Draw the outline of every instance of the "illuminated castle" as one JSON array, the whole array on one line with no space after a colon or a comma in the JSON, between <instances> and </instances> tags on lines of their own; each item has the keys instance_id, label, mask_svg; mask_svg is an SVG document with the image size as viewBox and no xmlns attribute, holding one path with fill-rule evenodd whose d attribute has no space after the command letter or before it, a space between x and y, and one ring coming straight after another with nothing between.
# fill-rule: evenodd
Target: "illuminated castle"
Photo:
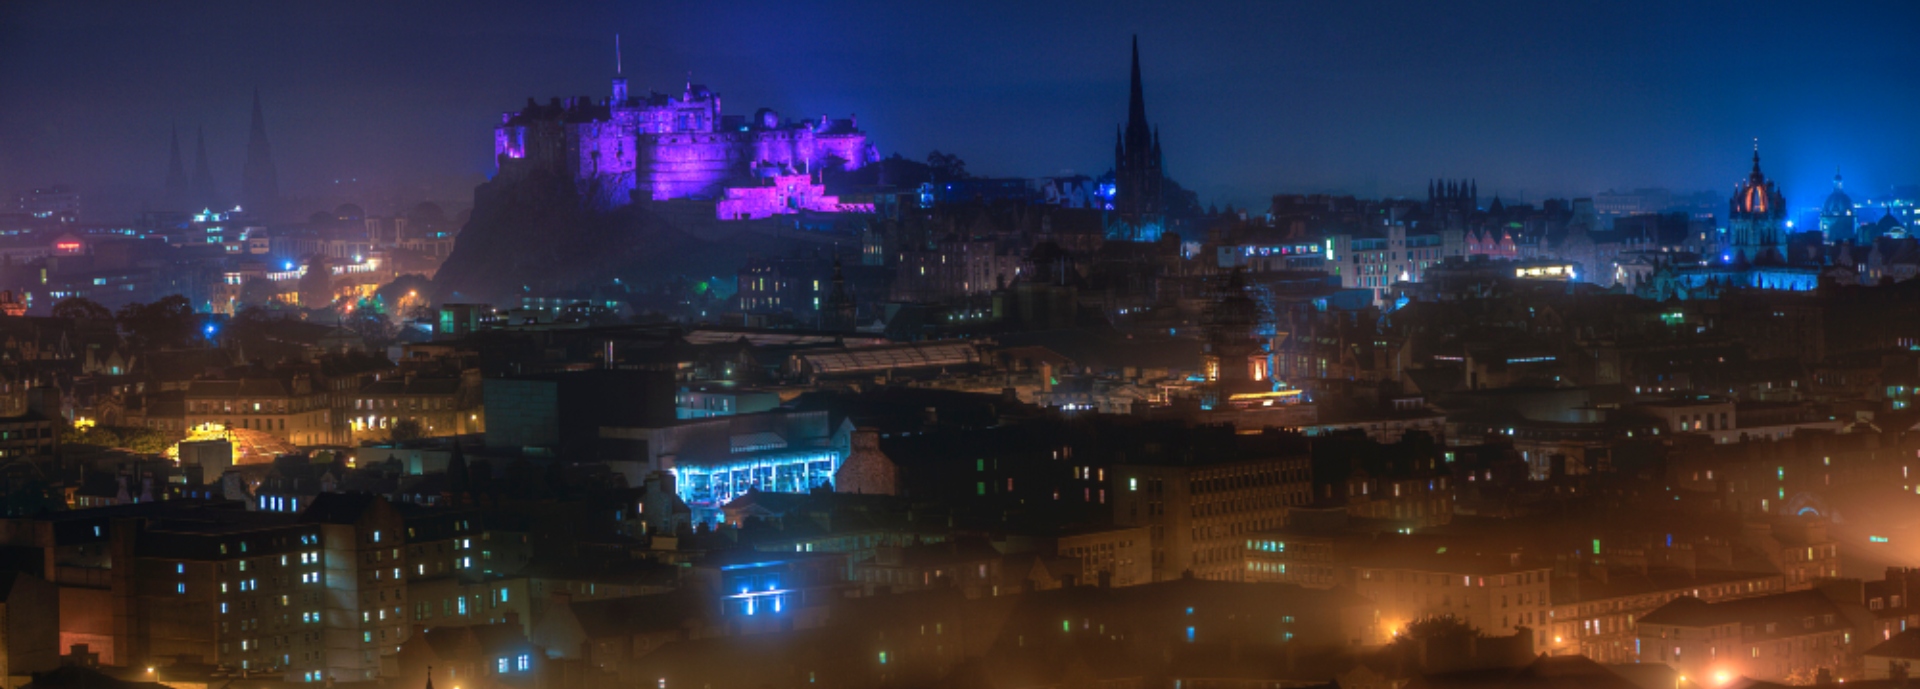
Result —
<instances>
[{"instance_id":1,"label":"illuminated castle","mask_svg":"<svg viewBox=\"0 0 1920 689\"><path fill-rule=\"evenodd\" d=\"M613 78L611 98L595 101L589 97L555 98L543 106L530 99L524 109L504 113L494 132L498 173L512 179L539 170L572 178L594 205L605 209L640 200L722 199L728 186L756 186L755 181L776 175L809 174L831 167L851 171L879 158L854 118L786 121L771 109L760 109L751 118L723 115L720 95L690 80L678 96L654 92L640 97L629 94L624 76Z\"/></svg>"}]
</instances>

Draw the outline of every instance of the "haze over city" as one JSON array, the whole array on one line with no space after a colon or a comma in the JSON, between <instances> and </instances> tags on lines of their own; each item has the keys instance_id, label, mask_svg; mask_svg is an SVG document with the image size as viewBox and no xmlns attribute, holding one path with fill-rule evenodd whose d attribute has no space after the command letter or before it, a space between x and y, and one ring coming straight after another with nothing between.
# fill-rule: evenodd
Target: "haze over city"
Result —
<instances>
[{"instance_id":1,"label":"haze over city","mask_svg":"<svg viewBox=\"0 0 1920 689\"><path fill-rule=\"evenodd\" d=\"M108 3L0 1L0 686L18 689L1911 689L1920 649L1920 147L1914 2L971 2L332 1Z\"/></svg>"},{"instance_id":2,"label":"haze over city","mask_svg":"<svg viewBox=\"0 0 1920 689\"><path fill-rule=\"evenodd\" d=\"M303 193L341 178L438 189L463 188L484 179L491 161L485 138L461 124L533 98L598 92L613 69L613 33L625 35L626 68L637 89L676 90L689 73L734 99L796 113L858 113L883 153L920 157L934 149L961 153L979 175L1101 174L1114 112L1124 98L1124 36L1139 33L1148 56L1147 88L1168 140L1168 169L1210 203L1254 204L1279 191L1342 191L1364 195L1415 195L1432 176L1476 176L1484 191L1534 199L1649 186L1726 192L1756 136L1791 189L1816 190L1838 167L1868 195L1914 181L1902 163L1920 156L1920 136L1903 116L1920 104L1920 45L1901 36L1920 11L1909 2L1342 2L1312 3L984 2L940 6L858 1L797 9L789 3L546 3L488 0L480 2L343 2L285 7L243 2L180 3L13 2L0 9L0 125L0 184L8 188L61 181L103 191L154 188L164 168L168 127L205 128L216 173L232 178L240 160L249 94L259 88L271 116L289 190Z\"/></svg>"}]
</instances>

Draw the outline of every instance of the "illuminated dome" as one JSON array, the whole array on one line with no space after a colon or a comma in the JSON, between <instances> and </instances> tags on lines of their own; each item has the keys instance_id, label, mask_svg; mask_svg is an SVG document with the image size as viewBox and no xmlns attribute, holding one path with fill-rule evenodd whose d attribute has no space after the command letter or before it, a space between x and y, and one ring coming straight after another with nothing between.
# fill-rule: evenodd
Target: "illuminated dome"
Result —
<instances>
[{"instance_id":1,"label":"illuminated dome","mask_svg":"<svg viewBox=\"0 0 1920 689\"><path fill-rule=\"evenodd\" d=\"M1821 214L1828 216L1849 216L1853 214L1854 205L1849 196L1843 192L1841 175L1836 173L1834 180L1834 188L1823 204Z\"/></svg>"}]
</instances>

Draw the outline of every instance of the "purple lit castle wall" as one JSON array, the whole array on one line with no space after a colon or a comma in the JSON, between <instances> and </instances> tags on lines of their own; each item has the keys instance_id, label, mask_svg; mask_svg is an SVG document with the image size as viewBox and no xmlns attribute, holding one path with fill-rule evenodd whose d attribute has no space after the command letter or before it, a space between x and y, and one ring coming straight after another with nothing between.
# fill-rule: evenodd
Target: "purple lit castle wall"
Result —
<instances>
[{"instance_id":1,"label":"purple lit castle wall","mask_svg":"<svg viewBox=\"0 0 1920 689\"><path fill-rule=\"evenodd\" d=\"M768 178L766 183L759 186L729 187L725 190L726 198L716 205L716 217L721 220L746 220L761 219L777 215L797 213L802 210L833 213L873 213L874 208L872 203L858 204L842 203L837 196L826 195L824 185L816 184L807 174L777 174Z\"/></svg>"},{"instance_id":2,"label":"purple lit castle wall","mask_svg":"<svg viewBox=\"0 0 1920 689\"><path fill-rule=\"evenodd\" d=\"M553 99L547 106L530 102L522 111L505 113L494 137L500 174L519 175L539 168L574 178L604 206L620 205L635 200L716 199L731 198L726 189L733 185L752 185L752 174L757 165L809 173L831 162L851 171L879 158L854 119L783 122L774 111L762 109L750 120L722 115L720 96L703 86L689 83L678 97L653 92L643 97L629 97L624 79L614 79L613 98L596 103L586 98Z\"/></svg>"}]
</instances>

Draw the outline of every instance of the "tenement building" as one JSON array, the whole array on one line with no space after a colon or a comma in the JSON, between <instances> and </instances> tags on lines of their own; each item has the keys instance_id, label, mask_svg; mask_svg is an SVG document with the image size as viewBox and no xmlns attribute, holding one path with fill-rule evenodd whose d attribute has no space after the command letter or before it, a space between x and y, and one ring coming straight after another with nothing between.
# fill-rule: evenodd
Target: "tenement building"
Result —
<instances>
[{"instance_id":1,"label":"tenement building","mask_svg":"<svg viewBox=\"0 0 1920 689\"><path fill-rule=\"evenodd\" d=\"M1275 456L1188 463L1127 464L1113 468L1114 520L1119 525L1149 527L1152 569L1156 581L1178 579L1189 574L1196 578L1227 581L1245 580L1244 548L1246 535L1283 526L1289 507L1307 504L1312 496L1310 459L1305 456Z\"/></svg>"}]
</instances>

